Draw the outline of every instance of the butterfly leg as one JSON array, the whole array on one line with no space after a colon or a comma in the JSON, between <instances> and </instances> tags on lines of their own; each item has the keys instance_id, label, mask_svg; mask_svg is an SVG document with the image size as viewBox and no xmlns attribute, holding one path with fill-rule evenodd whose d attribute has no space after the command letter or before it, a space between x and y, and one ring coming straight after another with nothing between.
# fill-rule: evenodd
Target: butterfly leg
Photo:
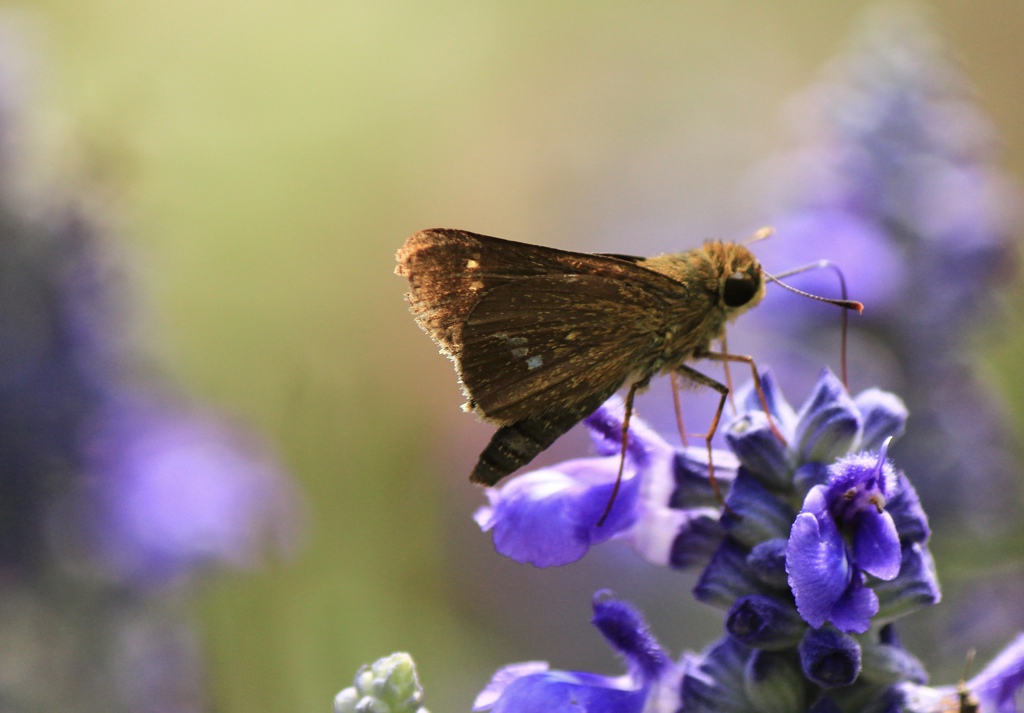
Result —
<instances>
[{"instance_id":1,"label":"butterfly leg","mask_svg":"<svg viewBox=\"0 0 1024 713\"><path fill-rule=\"evenodd\" d=\"M632 384L625 400L625 410L621 433L621 450L619 467L616 481L608 503L602 515L596 524L601 527L610 513L620 488L628 442L628 430L632 412L635 395L638 390L647 384L649 378Z\"/></svg>"},{"instance_id":2,"label":"butterfly leg","mask_svg":"<svg viewBox=\"0 0 1024 713\"><path fill-rule=\"evenodd\" d=\"M731 371L729 367L730 361L723 361L723 367L725 380L725 384L729 392L729 403L733 414L737 413L734 397L734 391L731 376ZM723 329L720 341L721 345L721 352L728 355L727 332Z\"/></svg>"},{"instance_id":3,"label":"butterfly leg","mask_svg":"<svg viewBox=\"0 0 1024 713\"><path fill-rule=\"evenodd\" d=\"M706 445L708 456L709 479L717 500L724 505L725 503L714 474L714 468L711 443L717 429L730 389L725 385L685 364L680 367L678 371L697 384L711 388L718 392L720 396L719 403L708 431L703 435Z\"/></svg>"},{"instance_id":4,"label":"butterfly leg","mask_svg":"<svg viewBox=\"0 0 1024 713\"><path fill-rule=\"evenodd\" d=\"M760 377L753 358L749 356L725 353L709 352L702 353L700 358L724 362L739 362L748 364L750 366L755 389L760 401L762 408L768 419L769 426L775 436L785 445L786 440L778 428L773 419L762 386Z\"/></svg>"},{"instance_id":5,"label":"butterfly leg","mask_svg":"<svg viewBox=\"0 0 1024 713\"><path fill-rule=\"evenodd\" d=\"M673 370L670 375L673 399L673 404L679 433L683 448L687 447L688 438L684 424L680 396L679 374Z\"/></svg>"}]
</instances>

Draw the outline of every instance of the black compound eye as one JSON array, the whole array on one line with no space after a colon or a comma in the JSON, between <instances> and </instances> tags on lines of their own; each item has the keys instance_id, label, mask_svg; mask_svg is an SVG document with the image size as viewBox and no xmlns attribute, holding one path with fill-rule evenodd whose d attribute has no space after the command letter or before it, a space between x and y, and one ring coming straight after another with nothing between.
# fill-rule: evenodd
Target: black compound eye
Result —
<instances>
[{"instance_id":1,"label":"black compound eye","mask_svg":"<svg viewBox=\"0 0 1024 713\"><path fill-rule=\"evenodd\" d=\"M757 294L760 283L759 277L745 273L737 272L725 279L723 291L723 299L725 304L730 307L739 307L746 304Z\"/></svg>"}]
</instances>

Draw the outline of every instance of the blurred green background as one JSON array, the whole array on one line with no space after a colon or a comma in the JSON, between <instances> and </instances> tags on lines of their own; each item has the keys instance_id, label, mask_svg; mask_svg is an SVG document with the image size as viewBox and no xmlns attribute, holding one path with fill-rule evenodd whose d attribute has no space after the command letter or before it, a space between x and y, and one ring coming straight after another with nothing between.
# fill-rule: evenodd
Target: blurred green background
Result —
<instances>
[{"instance_id":1,"label":"blurred green background","mask_svg":"<svg viewBox=\"0 0 1024 713\"><path fill-rule=\"evenodd\" d=\"M403 303L404 282L392 274L394 250L415 230L442 225L573 249L650 253L690 247L709 237L742 237L763 223L743 189L749 169L780 147L785 102L818 76L869 3L849 1L479 2L146 0L68 0L7 4L3 17L30 51L32 141L55 171L103 196L136 265L141 337L166 371L183 386L263 432L279 450L306 495L304 544L292 560L208 580L196 601L204 632L212 709L226 712L323 711L361 663L400 649L417 657L431 710L465 710L496 667L513 660L550 658L557 667L580 667L570 652L604 647L587 625L590 591L604 585L641 601L653 588L670 586L685 598L692 580L637 569L614 578L592 563L544 574L508 563L491 564L478 584L479 562L497 557L468 517L482 498L465 476L490 431L459 412L460 394L450 365L414 324ZM1024 5L1017 0L930 3L936 28L954 49L1005 144L1007 169L1024 176ZM1022 394L1020 310L1012 323L986 328L993 379ZM654 622L655 630L674 648L703 645L719 628L716 615L699 622ZM538 594L536 624L550 643L501 618L504 601ZM1010 403L1019 423L1024 401Z\"/></svg>"}]
</instances>

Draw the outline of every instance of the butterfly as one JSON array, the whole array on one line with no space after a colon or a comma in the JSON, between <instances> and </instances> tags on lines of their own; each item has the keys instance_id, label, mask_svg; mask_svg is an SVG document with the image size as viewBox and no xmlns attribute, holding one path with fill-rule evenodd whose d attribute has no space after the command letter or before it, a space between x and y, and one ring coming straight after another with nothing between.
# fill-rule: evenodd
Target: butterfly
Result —
<instances>
[{"instance_id":1,"label":"butterfly","mask_svg":"<svg viewBox=\"0 0 1024 713\"><path fill-rule=\"evenodd\" d=\"M713 241L686 252L649 257L571 252L450 229L430 229L413 234L398 251L396 273L409 280L408 302L417 322L455 364L467 401L463 408L499 427L471 473L472 482L490 486L529 462L623 386L628 386L623 433L624 453L634 396L659 373L674 373L720 393L719 409L706 435L708 449L730 389L688 364L700 359L749 364L766 413L757 370L751 357L712 351L712 343L722 338L727 324L762 301L770 279L750 249L741 243ZM858 302L826 300L853 309L862 308Z\"/></svg>"}]
</instances>

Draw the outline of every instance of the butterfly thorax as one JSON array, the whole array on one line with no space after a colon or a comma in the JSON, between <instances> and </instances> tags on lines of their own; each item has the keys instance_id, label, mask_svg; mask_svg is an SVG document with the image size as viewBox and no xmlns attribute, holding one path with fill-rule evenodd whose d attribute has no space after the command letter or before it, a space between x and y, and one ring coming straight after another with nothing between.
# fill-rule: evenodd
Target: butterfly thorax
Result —
<instances>
[{"instance_id":1,"label":"butterfly thorax","mask_svg":"<svg viewBox=\"0 0 1024 713\"><path fill-rule=\"evenodd\" d=\"M670 371L710 350L712 342L722 337L727 323L758 304L764 296L766 287L759 263L749 249L739 244L713 241L685 253L657 256L643 261L639 265L672 278L679 286L678 299L672 300L673 312L662 317L663 333L658 336L658 362L651 365L655 371Z\"/></svg>"}]
</instances>

